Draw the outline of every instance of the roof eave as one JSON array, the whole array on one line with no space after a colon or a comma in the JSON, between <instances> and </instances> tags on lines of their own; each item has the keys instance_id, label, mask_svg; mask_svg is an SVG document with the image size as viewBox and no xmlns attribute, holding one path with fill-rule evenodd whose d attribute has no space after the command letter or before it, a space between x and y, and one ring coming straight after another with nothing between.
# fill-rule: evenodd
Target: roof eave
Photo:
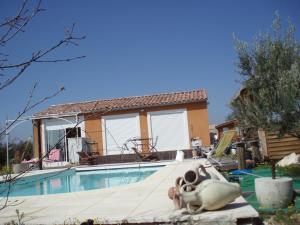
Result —
<instances>
[{"instance_id":1,"label":"roof eave","mask_svg":"<svg viewBox=\"0 0 300 225\"><path fill-rule=\"evenodd\" d=\"M63 117L78 116L80 114L82 114L82 112L72 112L68 113L56 114L51 114L39 115L41 116L37 115L38 116L33 115L32 118L33 120L42 119L47 119L52 118Z\"/></svg>"},{"instance_id":2,"label":"roof eave","mask_svg":"<svg viewBox=\"0 0 300 225\"><path fill-rule=\"evenodd\" d=\"M202 99L186 101L182 101L177 103L168 103L158 104L146 105L142 105L127 107L118 107L112 108L108 110L102 109L96 110L75 112L60 114L49 114L38 116L33 116L33 119L44 119L62 117L75 116L81 114L86 114L103 112L103 114L114 111L128 110L135 109L149 108L151 107L170 106L174 105L187 104L194 103L207 102L208 99L206 98Z\"/></svg>"}]
</instances>

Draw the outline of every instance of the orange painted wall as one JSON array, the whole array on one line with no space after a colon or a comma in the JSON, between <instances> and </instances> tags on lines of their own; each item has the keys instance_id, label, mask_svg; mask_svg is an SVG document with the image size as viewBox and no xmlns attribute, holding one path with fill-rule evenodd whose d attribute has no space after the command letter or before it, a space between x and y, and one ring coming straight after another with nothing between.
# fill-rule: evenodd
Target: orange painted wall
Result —
<instances>
[{"instance_id":1,"label":"orange painted wall","mask_svg":"<svg viewBox=\"0 0 300 225\"><path fill-rule=\"evenodd\" d=\"M209 132L208 115L207 105L206 101L201 103L181 104L180 105L164 106L154 107L142 109L135 109L119 111L111 112L104 115L118 115L122 114L135 113L139 112L140 118L140 123L141 137L145 138L149 137L148 130L147 113L149 112L165 110L180 109L187 109L188 120L189 136L190 140L193 137L200 137L204 146L210 146ZM91 116L86 116L87 120L85 122L86 136L95 142L94 151L98 151L102 156L103 152L103 141L102 134L101 117L100 115L91 119ZM147 151L149 149L143 149L143 151Z\"/></svg>"},{"instance_id":2,"label":"orange painted wall","mask_svg":"<svg viewBox=\"0 0 300 225\"><path fill-rule=\"evenodd\" d=\"M208 115L207 104L203 104L199 105L193 104L195 105L189 105L187 108L188 115L189 131L190 139L195 137L199 137L202 141L203 146L210 146L209 130Z\"/></svg>"},{"instance_id":3,"label":"orange painted wall","mask_svg":"<svg viewBox=\"0 0 300 225\"><path fill-rule=\"evenodd\" d=\"M139 112L140 120L140 124L141 138L148 138L149 136L148 129L147 116L147 112L145 111L141 111ZM143 149L142 150L143 152L147 152L149 149L149 141L146 141L146 140L141 143L143 144L142 147Z\"/></svg>"},{"instance_id":4,"label":"orange painted wall","mask_svg":"<svg viewBox=\"0 0 300 225\"><path fill-rule=\"evenodd\" d=\"M103 155L103 144L101 119L95 118L89 119L91 118L87 118L85 121L85 127L86 137L90 139L94 142L93 145L93 152L99 152L100 155Z\"/></svg>"}]
</instances>

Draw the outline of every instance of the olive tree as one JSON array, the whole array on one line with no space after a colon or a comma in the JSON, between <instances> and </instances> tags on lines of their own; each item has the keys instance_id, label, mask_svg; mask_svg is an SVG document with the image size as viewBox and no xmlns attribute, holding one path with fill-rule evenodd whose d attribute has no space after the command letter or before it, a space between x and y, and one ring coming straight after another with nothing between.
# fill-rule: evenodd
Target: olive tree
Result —
<instances>
[{"instance_id":1,"label":"olive tree","mask_svg":"<svg viewBox=\"0 0 300 225\"><path fill-rule=\"evenodd\" d=\"M235 48L238 55L238 59L237 68L240 75L241 89L238 95L231 101L232 116L239 121L239 126L245 130L262 128L269 131L278 132L279 136L289 134L300 138L300 47L299 43L295 38L295 27L288 19L288 24L284 29L277 12L271 30L256 36L252 45L246 43L235 38Z\"/></svg>"}]
</instances>

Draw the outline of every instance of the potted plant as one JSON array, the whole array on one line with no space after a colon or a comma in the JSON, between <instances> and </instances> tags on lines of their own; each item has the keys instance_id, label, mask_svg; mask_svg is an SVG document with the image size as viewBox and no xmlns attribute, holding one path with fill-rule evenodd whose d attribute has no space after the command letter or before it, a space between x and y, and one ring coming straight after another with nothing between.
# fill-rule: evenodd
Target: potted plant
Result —
<instances>
[{"instance_id":1,"label":"potted plant","mask_svg":"<svg viewBox=\"0 0 300 225\"><path fill-rule=\"evenodd\" d=\"M272 31L265 34L259 34L255 39L253 45L249 45L245 42L236 39L236 49L238 56L237 68L241 76L240 80L242 87L237 96L232 100L231 105L233 117L238 120L239 126L245 130L250 129L269 131L277 134L282 137L287 134L292 135L300 139L300 128L299 117L300 109L299 105L300 95L299 80L300 62L299 43L295 38L295 30L294 25L290 23L283 31L279 16L276 12L275 18L272 24ZM291 203L293 194L292 178L286 177L276 177L275 170L275 161L271 157L272 171L272 177L257 178L255 181L255 189L257 198L261 206L269 208L282 208L286 207Z\"/></svg>"}]
</instances>

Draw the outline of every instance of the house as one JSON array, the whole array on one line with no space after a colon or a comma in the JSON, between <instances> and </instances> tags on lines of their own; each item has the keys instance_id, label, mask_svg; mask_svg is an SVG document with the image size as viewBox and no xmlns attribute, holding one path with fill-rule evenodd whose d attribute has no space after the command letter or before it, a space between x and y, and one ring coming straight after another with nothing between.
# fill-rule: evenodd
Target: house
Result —
<instances>
[{"instance_id":1,"label":"house","mask_svg":"<svg viewBox=\"0 0 300 225\"><path fill-rule=\"evenodd\" d=\"M230 130L236 130L237 128L237 120L233 119L235 120L230 120L220 124L216 125L215 128L217 131L217 132L219 139L220 139L225 131Z\"/></svg>"},{"instance_id":2,"label":"house","mask_svg":"<svg viewBox=\"0 0 300 225\"><path fill-rule=\"evenodd\" d=\"M155 148L159 151L165 151L191 148L191 138L199 137L205 147L210 145L209 134L207 100L207 94L204 89L190 91L129 97L73 103L54 105L45 110L35 114L33 118L34 142L34 149L35 157L40 157L53 148L61 149L63 153L61 161L71 161L72 155L71 149L74 144L73 139L81 137L89 142L93 152L97 152L100 155L112 155L121 154L121 146L129 139L135 137L140 137L146 139L156 140ZM142 150L149 151L146 144Z\"/></svg>"},{"instance_id":3,"label":"house","mask_svg":"<svg viewBox=\"0 0 300 225\"><path fill-rule=\"evenodd\" d=\"M209 129L210 143L212 146L214 143L214 135L218 133L217 132L216 125L214 124L209 124Z\"/></svg>"}]
</instances>

